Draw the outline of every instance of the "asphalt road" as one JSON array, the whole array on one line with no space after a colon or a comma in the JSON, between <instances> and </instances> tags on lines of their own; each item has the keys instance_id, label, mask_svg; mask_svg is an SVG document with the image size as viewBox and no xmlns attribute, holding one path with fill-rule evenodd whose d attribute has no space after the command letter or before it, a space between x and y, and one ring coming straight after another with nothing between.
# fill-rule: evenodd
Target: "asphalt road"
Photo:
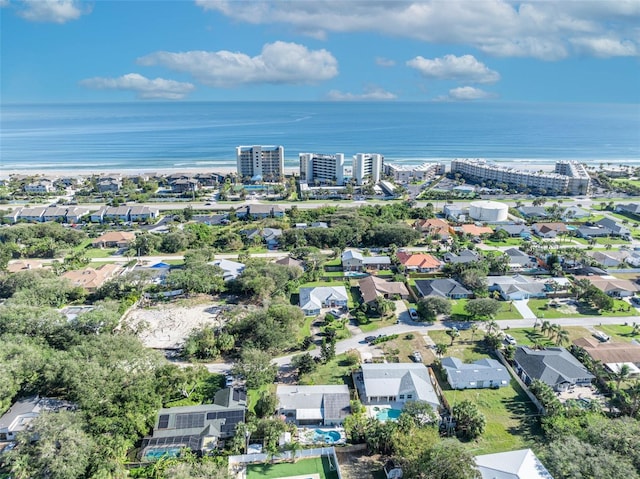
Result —
<instances>
[{"instance_id":1,"label":"asphalt road","mask_svg":"<svg viewBox=\"0 0 640 479\"><path fill-rule=\"evenodd\" d=\"M406 334L412 332L422 334L431 330L445 330L455 326L461 330L468 329L472 323L468 322L444 321L437 321L433 323L426 323L416 322L409 319L408 312L404 311L400 315L400 323L379 329L373 332L361 333L336 343L336 354L342 354L357 348L366 347L365 337L381 335ZM602 325L631 323L639 321L639 316L630 316L628 317L590 317L568 318L554 318L552 323L557 323L564 327L571 326L596 327ZM519 320L500 320L496 321L501 329L514 328L532 327L537 320ZM229 373L234 363L206 363L205 365L211 373ZM292 358L299 353L274 358L273 362L282 370L290 369ZM319 356L321 348L316 348L308 352L313 356ZM191 364L183 362L176 363L186 366ZM480 329L483 329L484 324L480 322Z\"/></svg>"}]
</instances>

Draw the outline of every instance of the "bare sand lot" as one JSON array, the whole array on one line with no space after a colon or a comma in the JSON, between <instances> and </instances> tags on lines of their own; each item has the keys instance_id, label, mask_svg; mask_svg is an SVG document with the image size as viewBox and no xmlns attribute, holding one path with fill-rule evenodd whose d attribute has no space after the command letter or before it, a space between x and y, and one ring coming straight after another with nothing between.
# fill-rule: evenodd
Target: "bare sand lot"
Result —
<instances>
[{"instance_id":1,"label":"bare sand lot","mask_svg":"<svg viewBox=\"0 0 640 479\"><path fill-rule=\"evenodd\" d=\"M132 329L139 331L138 336L146 347L157 349L178 349L183 345L186 338L192 330L207 325L220 325L222 308L209 298L193 298L186 300L179 300L172 303L161 303L157 305L132 310L127 317L127 321Z\"/></svg>"}]
</instances>

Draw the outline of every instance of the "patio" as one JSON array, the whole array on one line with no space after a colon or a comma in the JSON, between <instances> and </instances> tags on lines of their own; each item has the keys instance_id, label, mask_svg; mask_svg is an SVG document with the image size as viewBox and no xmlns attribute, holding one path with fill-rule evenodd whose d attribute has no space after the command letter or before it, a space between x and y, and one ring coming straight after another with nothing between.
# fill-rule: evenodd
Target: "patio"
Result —
<instances>
[{"instance_id":1,"label":"patio","mask_svg":"<svg viewBox=\"0 0 640 479\"><path fill-rule=\"evenodd\" d=\"M594 386L582 387L574 386L565 391L556 393L559 400L563 403L569 400L573 400L580 401L587 404L593 401L599 402L604 407L606 399L604 395L600 394Z\"/></svg>"}]
</instances>

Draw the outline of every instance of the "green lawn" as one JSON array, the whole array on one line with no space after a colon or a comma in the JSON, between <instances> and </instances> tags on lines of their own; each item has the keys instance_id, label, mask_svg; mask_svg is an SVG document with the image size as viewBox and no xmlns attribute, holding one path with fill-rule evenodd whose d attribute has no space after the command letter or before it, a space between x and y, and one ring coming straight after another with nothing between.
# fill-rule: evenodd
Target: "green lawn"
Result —
<instances>
[{"instance_id":1,"label":"green lawn","mask_svg":"<svg viewBox=\"0 0 640 479\"><path fill-rule=\"evenodd\" d=\"M493 246L519 246L523 244L523 240L520 238L513 238L509 237L501 241L496 241L489 239L482 240L486 245Z\"/></svg>"},{"instance_id":2,"label":"green lawn","mask_svg":"<svg viewBox=\"0 0 640 479\"><path fill-rule=\"evenodd\" d=\"M483 344L482 339L484 335L483 331L478 330L475 333L471 330L460 330L460 336L455 339L451 346L451 337L443 330L434 330L427 333L436 344L442 343L449 345L445 356L453 356L459 358L465 362L473 362L477 360L490 357L490 352Z\"/></svg>"},{"instance_id":3,"label":"green lawn","mask_svg":"<svg viewBox=\"0 0 640 479\"><path fill-rule=\"evenodd\" d=\"M529 299L528 306L537 317L547 320L566 317L601 316L631 316L637 314L633 308L629 311L629 304L622 300L614 299L614 303L613 310L601 312L588 305L581 302L575 307L562 306L558 308L546 307L550 300L548 299Z\"/></svg>"},{"instance_id":4,"label":"green lawn","mask_svg":"<svg viewBox=\"0 0 640 479\"><path fill-rule=\"evenodd\" d=\"M306 385L332 385L352 384L351 373L352 369L357 368L359 365L351 365L347 359L347 354L342 354L337 356L326 364L319 364L317 369L313 373L304 375L300 378L299 383Z\"/></svg>"},{"instance_id":5,"label":"green lawn","mask_svg":"<svg viewBox=\"0 0 640 479\"><path fill-rule=\"evenodd\" d=\"M510 386L494 389L475 389L458 391L444 390L444 395L452 406L461 401L467 399L475 403L486 418L486 429L482 436L473 442L473 454L486 454L528 448L535 439L538 432L535 419L536 409L513 379Z\"/></svg>"},{"instance_id":6,"label":"green lawn","mask_svg":"<svg viewBox=\"0 0 640 479\"><path fill-rule=\"evenodd\" d=\"M113 255L117 250L116 248L107 248L103 249L99 248L88 248L83 250L83 254L89 259L98 258L105 258Z\"/></svg>"},{"instance_id":7,"label":"green lawn","mask_svg":"<svg viewBox=\"0 0 640 479\"><path fill-rule=\"evenodd\" d=\"M370 323L364 324L359 324L358 327L364 332L371 332L383 327L390 326L396 324L397 319L396 319L395 315L384 318L369 318Z\"/></svg>"},{"instance_id":8,"label":"green lawn","mask_svg":"<svg viewBox=\"0 0 640 479\"><path fill-rule=\"evenodd\" d=\"M608 335L615 341L625 342L629 342L633 339L640 340L640 333L633 335L632 333L633 329L632 325L601 325L596 328Z\"/></svg>"},{"instance_id":9,"label":"green lawn","mask_svg":"<svg viewBox=\"0 0 640 479\"><path fill-rule=\"evenodd\" d=\"M317 287L326 286L330 287L341 286L339 285L345 286L345 282L342 280L338 280L340 281L317 281L305 283L301 285L300 284L300 288L311 287Z\"/></svg>"},{"instance_id":10,"label":"green lawn","mask_svg":"<svg viewBox=\"0 0 640 479\"><path fill-rule=\"evenodd\" d=\"M304 322L298 331L296 338L297 344L301 343L305 337L310 335L310 331L311 325L316 318L312 316L304 317Z\"/></svg>"},{"instance_id":11,"label":"green lawn","mask_svg":"<svg viewBox=\"0 0 640 479\"><path fill-rule=\"evenodd\" d=\"M255 406L258 400L264 391L268 391L275 394L276 388L276 384L266 384L257 389L247 389L247 407L248 411L254 411Z\"/></svg>"},{"instance_id":12,"label":"green lawn","mask_svg":"<svg viewBox=\"0 0 640 479\"><path fill-rule=\"evenodd\" d=\"M518 345L529 346L533 346L536 342L542 346L555 346L555 342L551 340L549 336L540 332L540 323L538 323L538 327L534 330L533 328L512 328L508 330L508 333L516 339ZM569 326L564 328L569 334L569 341L563 345L566 347L571 344L575 339L592 336L591 335L590 331L585 328L577 326Z\"/></svg>"},{"instance_id":13,"label":"green lawn","mask_svg":"<svg viewBox=\"0 0 640 479\"><path fill-rule=\"evenodd\" d=\"M318 458L302 459L294 463L262 464L252 464L247 466L247 479L275 479L298 476L305 477L306 475L319 474L320 479L338 479L338 473L332 469L329 461L326 457Z\"/></svg>"},{"instance_id":14,"label":"green lawn","mask_svg":"<svg viewBox=\"0 0 640 479\"><path fill-rule=\"evenodd\" d=\"M510 302L501 302L502 308L493 319L499 320L508 319L522 319L522 315L518 311ZM465 311L464 307L468 300L464 299L457 300L453 300L452 303L451 318L464 321L471 320L471 316Z\"/></svg>"}]
</instances>

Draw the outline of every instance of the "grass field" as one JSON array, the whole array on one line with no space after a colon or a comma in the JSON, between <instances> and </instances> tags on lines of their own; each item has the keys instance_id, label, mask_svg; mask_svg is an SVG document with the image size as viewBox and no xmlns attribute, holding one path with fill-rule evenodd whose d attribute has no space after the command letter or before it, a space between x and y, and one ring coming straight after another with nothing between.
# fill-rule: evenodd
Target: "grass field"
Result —
<instances>
[{"instance_id":1,"label":"grass field","mask_svg":"<svg viewBox=\"0 0 640 479\"><path fill-rule=\"evenodd\" d=\"M545 320L549 320L566 317L617 316L630 316L636 314L634 309L629 310L630 305L622 300L614 299L614 303L613 310L601 312L583 303L579 303L574 312L566 307L552 308L545 308L549 301L548 299L530 299L527 304L531 310L537 317Z\"/></svg>"},{"instance_id":2,"label":"grass field","mask_svg":"<svg viewBox=\"0 0 640 479\"><path fill-rule=\"evenodd\" d=\"M502 302L502 308L493 319L499 320L508 319L522 319L522 315L518 312L517 308L508 302ZM465 321L471 319L471 316L465 311L464 307L468 300L464 299L461 299L452 301L452 308L451 313L452 319Z\"/></svg>"},{"instance_id":3,"label":"grass field","mask_svg":"<svg viewBox=\"0 0 640 479\"><path fill-rule=\"evenodd\" d=\"M596 328L605 333L611 337L615 341L625 342L629 342L633 339L640 340L640 331L635 334L632 334L633 330L634 329L632 325L601 325Z\"/></svg>"},{"instance_id":4,"label":"grass field","mask_svg":"<svg viewBox=\"0 0 640 479\"><path fill-rule=\"evenodd\" d=\"M447 335L445 330L435 330L428 333L432 340L437 344L441 343L449 345L445 356L452 356L460 358L464 362L472 362L481 359L490 357L490 351L483 345L482 340L484 333L479 330L474 333L472 330L460 330L460 336L455 339L451 346L451 337Z\"/></svg>"},{"instance_id":5,"label":"grass field","mask_svg":"<svg viewBox=\"0 0 640 479\"><path fill-rule=\"evenodd\" d=\"M542 333L538 324L538 329L528 328L512 328L508 330L508 333L516 339L518 345L529 346L533 346L536 342L542 346L555 346L555 342L550 339L549 336ZM568 346L576 339L591 336L591 332L586 328L575 326L568 326L563 328L569 333L569 341L562 346Z\"/></svg>"},{"instance_id":6,"label":"grass field","mask_svg":"<svg viewBox=\"0 0 640 479\"><path fill-rule=\"evenodd\" d=\"M482 436L473 442L473 453L477 455L515 450L529 447L539 434L535 419L536 409L513 379L509 386L496 389L476 389L457 391L447 390L443 391L445 397L452 406L461 401L467 399L475 403L486 418L486 429Z\"/></svg>"},{"instance_id":7,"label":"grass field","mask_svg":"<svg viewBox=\"0 0 640 479\"><path fill-rule=\"evenodd\" d=\"M394 314L393 316L389 316L384 318L369 318L370 322L366 324L359 324L358 327L364 332L371 332L383 327L390 326L396 324L396 318Z\"/></svg>"},{"instance_id":8,"label":"grass field","mask_svg":"<svg viewBox=\"0 0 640 479\"><path fill-rule=\"evenodd\" d=\"M435 356L433 350L427 346L421 334L417 333L406 333L393 340L381 344L380 346L385 353L385 359L389 362L393 362L396 357L398 362L412 362L410 356L413 351L420 351L424 364L429 364L433 363Z\"/></svg>"},{"instance_id":9,"label":"grass field","mask_svg":"<svg viewBox=\"0 0 640 479\"><path fill-rule=\"evenodd\" d=\"M349 363L347 354L342 354L337 356L326 364L318 364L318 368L313 373L304 375L300 378L299 383L306 385L329 385L352 384L351 374L351 370L357 366Z\"/></svg>"},{"instance_id":10,"label":"grass field","mask_svg":"<svg viewBox=\"0 0 640 479\"><path fill-rule=\"evenodd\" d=\"M523 244L523 240L520 238L513 238L509 237L501 241L496 241L488 239L484 239L483 243L490 246L519 246Z\"/></svg>"},{"instance_id":11,"label":"grass field","mask_svg":"<svg viewBox=\"0 0 640 479\"><path fill-rule=\"evenodd\" d=\"M318 458L302 459L294 463L262 464L252 464L247 466L246 479L283 479L289 477L302 476L309 475L309 477L317 473L320 479L338 479L338 473L332 469L326 457Z\"/></svg>"}]
</instances>

